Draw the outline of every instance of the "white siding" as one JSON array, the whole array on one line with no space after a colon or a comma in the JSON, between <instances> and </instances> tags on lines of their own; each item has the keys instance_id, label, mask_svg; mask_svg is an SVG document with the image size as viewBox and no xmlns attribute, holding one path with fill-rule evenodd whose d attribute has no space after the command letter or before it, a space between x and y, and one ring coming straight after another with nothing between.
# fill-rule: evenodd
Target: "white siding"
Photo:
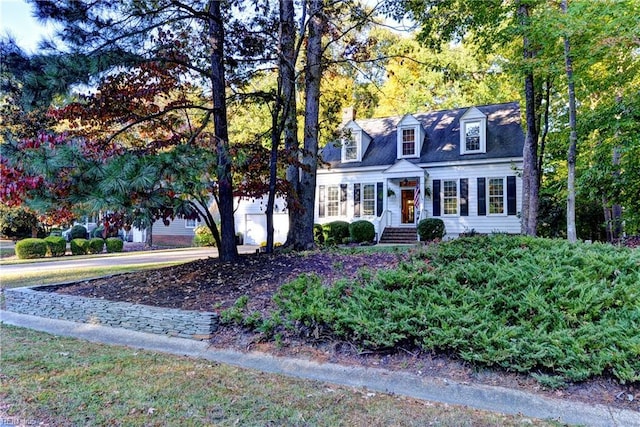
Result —
<instances>
[{"instance_id":1,"label":"white siding","mask_svg":"<svg viewBox=\"0 0 640 427\"><path fill-rule=\"evenodd\" d=\"M519 215L522 208L522 181L520 177L516 177L516 211L518 215L507 215L505 206L505 214L493 215L478 216L478 202L477 177L489 178L494 177L503 177L517 175L510 163L436 168L429 168L429 179L428 184L432 194L425 202L427 217L433 217L433 197L441 197L433 193L433 180L458 180L466 177L469 181L468 191L469 216L452 216L442 215L438 217L444 221L447 236L455 238L458 234L474 230L480 233L504 232L509 233L520 233L521 225ZM522 163L515 165L521 170Z\"/></svg>"}]
</instances>

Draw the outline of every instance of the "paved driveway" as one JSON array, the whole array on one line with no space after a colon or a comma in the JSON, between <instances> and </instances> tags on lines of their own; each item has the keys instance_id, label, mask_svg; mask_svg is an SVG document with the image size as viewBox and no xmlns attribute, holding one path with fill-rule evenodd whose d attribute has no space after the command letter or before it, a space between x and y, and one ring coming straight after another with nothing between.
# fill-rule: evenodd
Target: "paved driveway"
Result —
<instances>
[{"instance_id":1,"label":"paved driveway","mask_svg":"<svg viewBox=\"0 0 640 427\"><path fill-rule=\"evenodd\" d=\"M42 261L17 264L0 265L0 279L4 275L55 270L67 270L77 268L117 266L124 266L149 263L164 262L186 262L211 257L218 257L217 248L206 247L208 248L185 248L169 250L161 250L126 252L115 254L105 254L79 258L68 256L57 258L48 258ZM253 253L257 248L253 246L239 246L237 250L241 253Z\"/></svg>"}]
</instances>

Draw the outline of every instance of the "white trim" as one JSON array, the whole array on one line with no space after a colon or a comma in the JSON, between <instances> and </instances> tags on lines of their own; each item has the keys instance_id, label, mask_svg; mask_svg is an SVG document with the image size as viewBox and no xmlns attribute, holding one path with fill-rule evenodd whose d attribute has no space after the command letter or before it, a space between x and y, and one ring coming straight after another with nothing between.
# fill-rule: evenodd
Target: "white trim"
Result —
<instances>
[{"instance_id":1,"label":"white trim","mask_svg":"<svg viewBox=\"0 0 640 427\"><path fill-rule=\"evenodd\" d=\"M485 192L486 216L495 216L499 217L504 216L508 216L507 211L507 182L506 176L488 176L484 178L486 187ZM490 198L491 196L489 191L490 185L489 181L493 179L498 179L502 180L502 184L503 192L502 196L503 202L502 206L504 211L501 213L490 213Z\"/></svg>"},{"instance_id":2,"label":"white trim","mask_svg":"<svg viewBox=\"0 0 640 427\"><path fill-rule=\"evenodd\" d=\"M483 165L492 164L515 163L523 163L523 157L519 157L517 158L501 158L489 159L467 160L462 160L445 162L441 162L421 163L416 165L422 168L446 168L454 166L464 166Z\"/></svg>"},{"instance_id":3,"label":"white trim","mask_svg":"<svg viewBox=\"0 0 640 427\"><path fill-rule=\"evenodd\" d=\"M470 107L463 115L460 119L459 130L460 155L473 154L486 153L487 142L486 141L486 130L487 116L475 107ZM479 128L479 149L475 150L467 150L466 145L466 127L471 124L477 124Z\"/></svg>"},{"instance_id":4,"label":"white trim","mask_svg":"<svg viewBox=\"0 0 640 427\"><path fill-rule=\"evenodd\" d=\"M360 162L362 158L362 130L352 129L348 129L348 134L342 136L341 141L341 162L343 163ZM351 142L355 145L356 153L356 157L352 159L346 159L346 142Z\"/></svg>"},{"instance_id":5,"label":"white trim","mask_svg":"<svg viewBox=\"0 0 640 427\"><path fill-rule=\"evenodd\" d=\"M198 227L200 221L197 219L185 219L185 228L188 229L194 229ZM189 221L193 221L194 223L194 225L193 226L189 225Z\"/></svg>"}]
</instances>

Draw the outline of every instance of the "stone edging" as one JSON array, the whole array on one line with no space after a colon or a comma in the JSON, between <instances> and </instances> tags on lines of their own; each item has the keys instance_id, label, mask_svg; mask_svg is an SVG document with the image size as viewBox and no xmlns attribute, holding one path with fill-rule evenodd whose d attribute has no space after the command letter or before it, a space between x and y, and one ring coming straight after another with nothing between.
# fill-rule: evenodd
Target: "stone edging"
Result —
<instances>
[{"instance_id":1,"label":"stone edging","mask_svg":"<svg viewBox=\"0 0 640 427\"><path fill-rule=\"evenodd\" d=\"M198 340L206 340L212 337L218 326L218 314L211 312L201 312L159 307L123 302L117 302L100 299L60 294L53 292L41 291L37 288L50 288L50 285L41 287L32 287L4 289L5 303L6 310L18 313L91 324L96 324L158 334Z\"/></svg>"}]
</instances>

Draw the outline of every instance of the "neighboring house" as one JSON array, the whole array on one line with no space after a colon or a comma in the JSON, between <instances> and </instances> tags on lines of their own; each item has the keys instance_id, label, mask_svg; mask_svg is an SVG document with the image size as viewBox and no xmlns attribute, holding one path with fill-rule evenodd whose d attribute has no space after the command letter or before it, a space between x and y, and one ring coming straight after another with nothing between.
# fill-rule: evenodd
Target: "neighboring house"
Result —
<instances>
[{"instance_id":1,"label":"neighboring house","mask_svg":"<svg viewBox=\"0 0 640 427\"><path fill-rule=\"evenodd\" d=\"M191 246L193 243L195 228L201 223L195 220L176 218L167 225L161 220L154 222L152 229L152 239L154 245L167 246ZM146 242L147 230L140 230L133 227L133 242Z\"/></svg>"},{"instance_id":2,"label":"neighboring house","mask_svg":"<svg viewBox=\"0 0 640 427\"><path fill-rule=\"evenodd\" d=\"M518 103L507 103L376 119L350 120L344 125L341 141L326 146L320 153L326 164L317 172L316 222L323 223L338 220L352 221L362 219L370 220L375 226L377 235L382 237L386 228L408 228L413 230L420 219L434 217L444 220L447 237L455 237L461 233L473 231L484 233L498 232L519 233L522 195L522 183L518 173L522 170L524 137L520 122L520 111Z\"/></svg>"},{"instance_id":3,"label":"neighboring house","mask_svg":"<svg viewBox=\"0 0 640 427\"><path fill-rule=\"evenodd\" d=\"M255 199L253 198L236 199L236 208L234 216L236 230L242 237L244 244L251 245L260 245L266 242L267 238L266 225L266 209L267 197ZM286 210L286 201L281 198L276 198L274 205L274 242L283 244L286 240L288 229L288 214Z\"/></svg>"}]
</instances>

